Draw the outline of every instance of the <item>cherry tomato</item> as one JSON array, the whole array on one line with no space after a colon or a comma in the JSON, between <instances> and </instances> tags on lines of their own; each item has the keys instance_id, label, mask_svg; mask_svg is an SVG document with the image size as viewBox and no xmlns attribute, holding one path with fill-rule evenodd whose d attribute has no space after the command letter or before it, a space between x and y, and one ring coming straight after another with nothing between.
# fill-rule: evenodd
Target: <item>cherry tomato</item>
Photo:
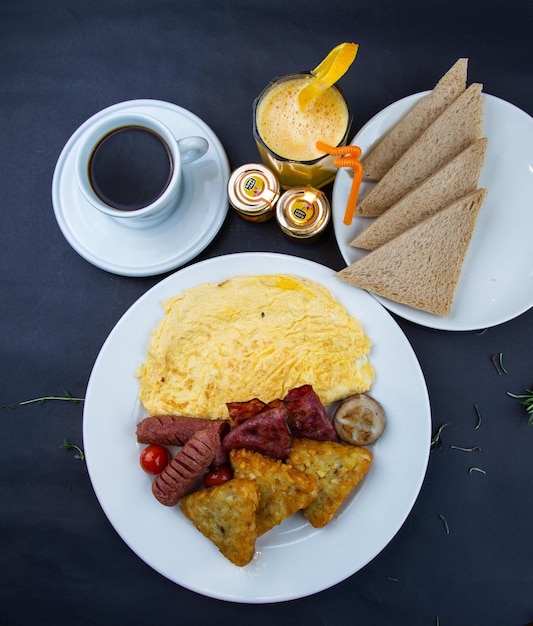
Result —
<instances>
[{"instance_id":1,"label":"cherry tomato","mask_svg":"<svg viewBox=\"0 0 533 626\"><path fill-rule=\"evenodd\" d=\"M204 486L208 487L222 484L232 479L233 477L233 473L230 467L226 465L221 465L214 469L209 470L204 474L203 479Z\"/></svg>"},{"instance_id":2,"label":"cherry tomato","mask_svg":"<svg viewBox=\"0 0 533 626\"><path fill-rule=\"evenodd\" d=\"M170 455L168 451L165 447L158 445L154 445L152 444L143 449L140 456L140 464L144 471L150 474L160 474L164 468L168 463L170 459Z\"/></svg>"}]
</instances>

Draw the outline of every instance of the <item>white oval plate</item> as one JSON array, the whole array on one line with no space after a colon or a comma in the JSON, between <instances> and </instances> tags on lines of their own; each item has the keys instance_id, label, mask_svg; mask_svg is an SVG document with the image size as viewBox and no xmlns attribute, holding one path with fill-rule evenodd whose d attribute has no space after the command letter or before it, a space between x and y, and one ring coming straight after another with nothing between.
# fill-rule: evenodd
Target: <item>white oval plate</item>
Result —
<instances>
[{"instance_id":1,"label":"white oval plate","mask_svg":"<svg viewBox=\"0 0 533 626\"><path fill-rule=\"evenodd\" d=\"M56 165L52 185L52 200L56 219L63 234L72 247L84 258L95 266L115 274L136 277L156 275L175 269L188 262L205 249L221 228L228 211L227 188L229 165L224 149L213 131L198 117L182 107L158 100L131 100L110 106L91 117L73 134L63 149ZM167 220L150 228L136 229L123 226L116 220L94 209L83 197L76 184L74 168L76 149L81 136L89 126L109 112L127 110L151 114L169 127L178 139L192 135L202 136L210 142L208 152L199 160L183 167L183 187L177 209Z\"/></svg>"},{"instance_id":2,"label":"white oval plate","mask_svg":"<svg viewBox=\"0 0 533 626\"><path fill-rule=\"evenodd\" d=\"M479 181L479 186L487 188L488 193L479 215L475 231L464 263L451 314L447 317L441 317L400 304L379 296L375 296L386 308L405 319L430 328L455 331L484 329L510 320L533 306L533 246L530 239L533 228L533 120L528 114L509 103L494 96L485 94L484 134L489 140L484 166ZM349 242L370 223L371 218L355 217L351 226L344 226L343 217L352 181L346 170L340 170L334 183L332 200L334 230L340 251L348 266L369 252L349 246ZM392 104L372 118L355 136L352 143L361 147L363 154L396 123L426 92L409 96ZM369 191L374 183L364 182L361 187L361 199Z\"/></svg>"},{"instance_id":3,"label":"white oval plate","mask_svg":"<svg viewBox=\"0 0 533 626\"><path fill-rule=\"evenodd\" d=\"M88 384L83 417L84 446L90 478L102 508L119 535L141 559L170 580L198 593L218 599L247 603L268 603L303 597L330 587L358 571L381 551L399 530L417 498L427 467L431 434L431 419L427 389L417 358L403 333L387 311L371 296L336 279L333 270L304 259L269 253L246 253L213 258L187 267L161 281L137 301L123 316L106 340L96 361ZM377 372L371 394L383 404L388 417L388 424L384 435L373 447L374 463L361 485L346 500L337 518L323 529L315 529L298 513L258 539L254 561L242 568L235 566L181 514L179 507L167 508L157 502L151 492L151 479L139 467L140 446L136 443L135 426L143 414L139 407L136 369L145 359L152 331L163 317L162 301L200 283L223 281L237 275L262 275L272 273L290 273L311 279L327 287L352 315L358 318L373 342L370 358Z\"/></svg>"}]
</instances>

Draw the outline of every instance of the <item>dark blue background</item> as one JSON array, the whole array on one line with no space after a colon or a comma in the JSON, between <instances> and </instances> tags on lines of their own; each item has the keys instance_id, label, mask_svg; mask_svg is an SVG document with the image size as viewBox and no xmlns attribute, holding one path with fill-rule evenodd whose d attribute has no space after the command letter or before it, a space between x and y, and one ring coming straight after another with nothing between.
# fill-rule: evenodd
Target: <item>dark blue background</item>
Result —
<instances>
[{"instance_id":1,"label":"dark blue background","mask_svg":"<svg viewBox=\"0 0 533 626\"><path fill-rule=\"evenodd\" d=\"M51 394L83 396L91 369L102 343L125 310L162 277L135 279L111 275L88 264L65 241L55 221L51 203L51 181L56 161L69 136L92 114L119 101L140 98L164 99L193 111L211 127L225 146L232 169L258 158L250 129L252 100L273 76L314 67L332 47L345 40L361 44L356 62L340 83L354 112L354 132L385 106L407 95L430 88L459 57L469 57L469 82L482 82L486 91L533 113L532 66L533 4L528 0L486 1L370 0L284 0L223 2L192 0L47 0L3 0L0 5L0 390L0 623L8 625L117 624L154 624L158 623L240 625L303 624L309 626L410 624L451 626L474 625L524 625L533 620L533 430L522 407L505 392L521 392L533 385L533 311L483 333L444 333L397 320L417 353L427 380L433 412L433 429L446 422L443 447L432 452L423 489L404 527L376 559L343 583L312 597L275 605L237 605L205 598L171 583L142 562L118 537L96 501L84 464L60 448L64 437L81 444L82 405L64 402L19 406L20 401ZM331 228L320 241L306 248L282 238L275 224L250 225L230 211L221 232L198 259L234 252L266 250L304 256L340 270L344 265ZM497 374L491 357L501 351L508 374ZM450 444L482 447L476 456L451 449ZM485 468L487 475L467 473L472 464ZM477 431L476 403L484 420ZM439 514L448 521L448 534Z\"/></svg>"}]
</instances>

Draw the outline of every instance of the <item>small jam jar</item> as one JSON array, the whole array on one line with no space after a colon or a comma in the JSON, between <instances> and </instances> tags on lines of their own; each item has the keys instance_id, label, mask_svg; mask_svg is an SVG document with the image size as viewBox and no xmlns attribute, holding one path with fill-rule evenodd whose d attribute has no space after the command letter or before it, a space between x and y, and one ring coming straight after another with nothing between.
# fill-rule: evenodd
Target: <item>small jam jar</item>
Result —
<instances>
[{"instance_id":1,"label":"small jam jar","mask_svg":"<svg viewBox=\"0 0 533 626\"><path fill-rule=\"evenodd\" d=\"M277 204L276 213L277 220L283 232L291 239L304 243L314 242L323 232L329 223L331 212L329 201L323 192L310 186L291 188L282 195Z\"/></svg>"},{"instance_id":2,"label":"small jam jar","mask_svg":"<svg viewBox=\"0 0 533 626\"><path fill-rule=\"evenodd\" d=\"M233 172L228 182L228 196L231 204L241 217L249 221L258 222L264 222L275 215L275 206L280 194L280 188L279 181L269 168L263 165L253 163L241 166Z\"/></svg>"}]
</instances>

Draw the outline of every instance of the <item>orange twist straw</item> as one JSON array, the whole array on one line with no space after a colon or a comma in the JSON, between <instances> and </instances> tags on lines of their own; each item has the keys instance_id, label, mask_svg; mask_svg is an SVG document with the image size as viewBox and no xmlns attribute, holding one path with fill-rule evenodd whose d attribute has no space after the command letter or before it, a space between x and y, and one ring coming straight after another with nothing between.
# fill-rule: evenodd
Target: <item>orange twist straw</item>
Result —
<instances>
[{"instance_id":1,"label":"orange twist straw","mask_svg":"<svg viewBox=\"0 0 533 626\"><path fill-rule=\"evenodd\" d=\"M358 146L352 145L347 145L343 146L333 147L321 141L316 141L316 148L321 151L333 156L352 156L358 158L361 156L361 150Z\"/></svg>"},{"instance_id":2,"label":"orange twist straw","mask_svg":"<svg viewBox=\"0 0 533 626\"><path fill-rule=\"evenodd\" d=\"M319 140L316 144L316 148L333 156L339 156L334 161L335 167L352 167L354 171L353 179L343 221L344 225L351 225L355 211L358 196L363 174L363 167L358 159L361 155L361 149L357 146L346 146L332 147Z\"/></svg>"}]
</instances>

